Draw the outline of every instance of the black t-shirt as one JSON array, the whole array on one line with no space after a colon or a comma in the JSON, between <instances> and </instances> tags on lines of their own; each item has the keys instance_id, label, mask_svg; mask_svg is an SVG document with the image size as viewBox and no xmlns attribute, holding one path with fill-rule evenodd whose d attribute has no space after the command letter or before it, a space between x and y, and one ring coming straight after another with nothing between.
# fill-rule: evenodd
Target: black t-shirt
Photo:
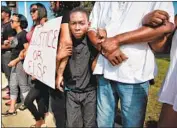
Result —
<instances>
[{"instance_id":1,"label":"black t-shirt","mask_svg":"<svg viewBox=\"0 0 177 128\"><path fill-rule=\"evenodd\" d=\"M12 53L12 57L10 58L15 59L18 57L18 56L20 52L20 51L24 49L24 44L28 42L26 38L26 35L28 33L24 30L23 30L15 36L11 43Z\"/></svg>"},{"instance_id":2,"label":"black t-shirt","mask_svg":"<svg viewBox=\"0 0 177 128\"><path fill-rule=\"evenodd\" d=\"M68 10L64 10L63 13L62 23L69 23L69 17L70 11Z\"/></svg>"},{"instance_id":3,"label":"black t-shirt","mask_svg":"<svg viewBox=\"0 0 177 128\"><path fill-rule=\"evenodd\" d=\"M16 35L16 31L12 29L10 22L6 22L8 23L2 24L1 29L1 40L3 44L3 41L8 39L8 37L15 36Z\"/></svg>"},{"instance_id":4,"label":"black t-shirt","mask_svg":"<svg viewBox=\"0 0 177 128\"><path fill-rule=\"evenodd\" d=\"M16 31L12 29L11 26L10 22L7 22L7 23L1 25L1 44L3 44L5 40L8 40L8 37L11 37L16 35ZM7 50L2 50L2 54L4 52L7 51ZM9 50L9 49L8 50Z\"/></svg>"},{"instance_id":5,"label":"black t-shirt","mask_svg":"<svg viewBox=\"0 0 177 128\"><path fill-rule=\"evenodd\" d=\"M62 18L62 22L60 23L69 23L69 17L70 11L71 10L66 9L62 10L62 11L58 13L56 17L64 16Z\"/></svg>"},{"instance_id":6,"label":"black t-shirt","mask_svg":"<svg viewBox=\"0 0 177 128\"><path fill-rule=\"evenodd\" d=\"M56 17L64 16L62 18L61 24L65 23L69 23L69 18L70 10L66 9L64 10L63 10L56 15ZM58 41L60 38L60 34L59 32ZM58 45L59 45L59 44L58 43Z\"/></svg>"}]
</instances>

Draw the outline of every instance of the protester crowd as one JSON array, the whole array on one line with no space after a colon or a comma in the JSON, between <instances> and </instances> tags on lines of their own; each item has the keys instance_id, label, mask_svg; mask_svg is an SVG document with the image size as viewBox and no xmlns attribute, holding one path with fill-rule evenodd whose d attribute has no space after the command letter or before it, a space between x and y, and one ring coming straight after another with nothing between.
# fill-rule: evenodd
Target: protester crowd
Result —
<instances>
[{"instance_id":1,"label":"protester crowd","mask_svg":"<svg viewBox=\"0 0 177 128\"><path fill-rule=\"evenodd\" d=\"M45 122L45 118L48 114L50 105L55 118L56 127L60 128L69 127L114 127L118 101L120 100L122 125L124 127L143 127L145 118L148 99L148 95L149 87L157 73L157 68L154 55L154 52L165 52L170 46L170 64L169 69L160 91L159 96L159 100L163 105L158 124L159 127L177 127L177 81L176 77L177 73L177 34L176 30L177 20L177 15L175 16L175 10L172 2L95 2L90 15L85 8L81 6L80 2L56 1L50 1L50 8L53 12L55 17L62 17L60 28L60 33L58 39L58 45L56 61L56 88L52 89L33 76L26 73L23 68L23 64L29 48L34 31L37 26L42 26L48 21L47 16L47 9L43 4L39 3L32 4L29 9L33 24L29 32L25 31L28 26L28 19L23 15L19 13L11 14L11 10L6 6L1 6L1 55L2 59L1 63L2 71L5 75L8 81L8 86L3 90L7 91L7 95L3 97L3 100L9 100L6 104L10 108L1 116L13 116L17 115L16 104L22 102L22 106L18 109L22 111L26 109L30 111L36 122L30 127L42 127L46 126ZM36 106L33 102L36 101Z\"/></svg>"}]
</instances>

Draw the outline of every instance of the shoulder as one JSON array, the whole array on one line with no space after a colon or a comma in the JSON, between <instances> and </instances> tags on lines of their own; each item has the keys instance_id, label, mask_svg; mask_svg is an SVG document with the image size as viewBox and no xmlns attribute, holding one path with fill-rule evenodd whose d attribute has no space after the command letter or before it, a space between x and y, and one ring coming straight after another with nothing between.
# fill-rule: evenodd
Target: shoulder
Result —
<instances>
[{"instance_id":1,"label":"shoulder","mask_svg":"<svg viewBox=\"0 0 177 128\"><path fill-rule=\"evenodd\" d=\"M7 32L8 31L12 30L10 22L3 24L2 28L3 26L3 30L4 28Z\"/></svg>"},{"instance_id":2,"label":"shoulder","mask_svg":"<svg viewBox=\"0 0 177 128\"><path fill-rule=\"evenodd\" d=\"M24 38L25 37L26 38L27 31L26 30L22 30L21 32L17 34L17 38Z\"/></svg>"},{"instance_id":3,"label":"shoulder","mask_svg":"<svg viewBox=\"0 0 177 128\"><path fill-rule=\"evenodd\" d=\"M27 33L26 29L25 31L24 29L22 32L22 35L26 35Z\"/></svg>"},{"instance_id":4,"label":"shoulder","mask_svg":"<svg viewBox=\"0 0 177 128\"><path fill-rule=\"evenodd\" d=\"M62 22L63 23L69 23L69 18L70 10L66 9L65 8L62 12L62 17L63 15Z\"/></svg>"}]
</instances>

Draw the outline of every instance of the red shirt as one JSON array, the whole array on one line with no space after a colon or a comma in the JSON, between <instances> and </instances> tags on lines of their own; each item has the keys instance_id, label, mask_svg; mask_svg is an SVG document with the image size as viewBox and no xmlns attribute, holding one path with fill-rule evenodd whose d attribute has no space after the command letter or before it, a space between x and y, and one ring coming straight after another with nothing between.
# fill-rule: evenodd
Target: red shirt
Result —
<instances>
[{"instance_id":1,"label":"red shirt","mask_svg":"<svg viewBox=\"0 0 177 128\"><path fill-rule=\"evenodd\" d=\"M29 44L30 42L32 37L35 27L31 27L33 28L26 34L26 38Z\"/></svg>"}]
</instances>

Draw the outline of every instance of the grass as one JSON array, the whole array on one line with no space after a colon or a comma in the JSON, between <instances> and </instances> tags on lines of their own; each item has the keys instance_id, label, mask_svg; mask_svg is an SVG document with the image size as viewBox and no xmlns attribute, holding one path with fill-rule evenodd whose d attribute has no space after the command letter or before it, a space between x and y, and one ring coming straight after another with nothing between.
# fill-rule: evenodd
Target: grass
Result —
<instances>
[{"instance_id":1,"label":"grass","mask_svg":"<svg viewBox=\"0 0 177 128\"><path fill-rule=\"evenodd\" d=\"M162 105L159 101L158 103L158 94L160 89L165 76L168 69L169 64L170 60L168 55L162 56L164 55L158 55L156 58L157 63L158 67L158 74L156 78L155 79L155 84L151 86L150 85L148 104L147 108L146 117L145 121L146 127L152 128L157 126L157 124L160 114Z\"/></svg>"}]
</instances>

